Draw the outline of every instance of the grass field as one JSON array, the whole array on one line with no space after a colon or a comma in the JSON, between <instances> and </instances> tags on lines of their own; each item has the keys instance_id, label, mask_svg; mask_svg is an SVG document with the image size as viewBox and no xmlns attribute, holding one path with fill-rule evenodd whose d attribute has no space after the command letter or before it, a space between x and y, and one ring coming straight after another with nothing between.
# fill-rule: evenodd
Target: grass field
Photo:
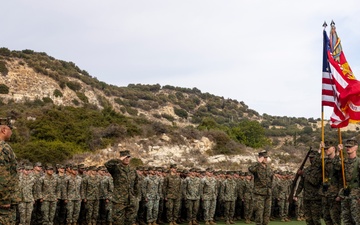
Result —
<instances>
[{"instance_id":1,"label":"grass field","mask_svg":"<svg viewBox=\"0 0 360 225\"><path fill-rule=\"evenodd\" d=\"M274 221L270 221L269 225L291 225L289 224L294 225L304 225L307 223L304 221L298 221L294 219L295 220L293 220L289 222L282 222L279 220ZM217 225L225 225L225 222L223 221L219 221L215 223L217 223ZM243 221L234 221L236 225L237 224L245 224L245 222ZM201 225L205 224L205 222L200 222ZM249 224L251 225L255 225L254 221L253 223ZM184 224L180 224L183 225L187 225L187 223L182 223Z\"/></svg>"}]
</instances>

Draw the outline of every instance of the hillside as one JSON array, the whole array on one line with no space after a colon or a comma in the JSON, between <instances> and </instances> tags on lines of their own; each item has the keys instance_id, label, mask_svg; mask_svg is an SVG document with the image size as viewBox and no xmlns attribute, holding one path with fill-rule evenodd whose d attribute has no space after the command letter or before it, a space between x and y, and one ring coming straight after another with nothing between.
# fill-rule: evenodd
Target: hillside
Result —
<instances>
[{"instance_id":1,"label":"hillside","mask_svg":"<svg viewBox=\"0 0 360 225\"><path fill-rule=\"evenodd\" d=\"M6 48L0 48L0 116L11 116L17 128L13 140L18 155L21 159L33 161L52 161L61 162L68 161L85 162L89 164L99 163L115 155L118 150L127 148L132 150L135 159L134 164L151 164L158 165L177 162L187 167L198 166L215 165L219 168L236 168L239 164L244 166L255 158L254 154L260 149L267 149L272 152L273 162L288 168L289 163L299 162L309 146L317 147L321 137L319 128L320 120L311 118L277 117L265 114L261 115L241 101L229 99L202 92L196 88L185 88L170 86L135 84L130 84L126 87L119 87L99 81L73 63L56 59L44 53L38 53L31 50L11 51ZM353 125L350 130L342 132L343 139L357 136L358 125ZM336 140L338 134L327 125L325 130L328 138Z\"/></svg>"}]
</instances>

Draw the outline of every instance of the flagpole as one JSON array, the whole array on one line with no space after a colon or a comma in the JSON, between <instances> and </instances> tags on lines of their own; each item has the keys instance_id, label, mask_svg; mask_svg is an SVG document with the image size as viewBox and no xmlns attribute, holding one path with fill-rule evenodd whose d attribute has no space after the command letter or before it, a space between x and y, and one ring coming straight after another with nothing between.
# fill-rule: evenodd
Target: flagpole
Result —
<instances>
[{"instance_id":1,"label":"flagpole","mask_svg":"<svg viewBox=\"0 0 360 225\"><path fill-rule=\"evenodd\" d=\"M341 169L343 181L343 187L346 188L346 179L345 175L344 162L343 149L340 149L339 151L341 162ZM338 132L339 144L342 144L342 137L341 133L340 128L338 128Z\"/></svg>"},{"instance_id":2,"label":"flagpole","mask_svg":"<svg viewBox=\"0 0 360 225\"><path fill-rule=\"evenodd\" d=\"M324 147L325 146L321 145L321 152L322 168L322 180L324 184L325 182L325 158ZM322 103L321 105L321 140L323 144L324 142L324 107ZM327 25L326 20L323 25L324 30L326 29ZM324 45L325 47L325 42Z\"/></svg>"}]
</instances>

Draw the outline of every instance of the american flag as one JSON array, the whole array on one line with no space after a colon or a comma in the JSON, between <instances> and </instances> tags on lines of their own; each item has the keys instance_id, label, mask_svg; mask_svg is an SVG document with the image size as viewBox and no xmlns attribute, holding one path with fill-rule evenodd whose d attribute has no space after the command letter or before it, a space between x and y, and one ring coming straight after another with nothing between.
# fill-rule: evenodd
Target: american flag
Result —
<instances>
[{"instance_id":1,"label":"american flag","mask_svg":"<svg viewBox=\"0 0 360 225\"><path fill-rule=\"evenodd\" d=\"M339 98L341 93L337 90L337 84L341 83L344 84L342 77L343 76L334 76L333 70L336 75L339 75L333 66L330 62L335 63L333 59L331 54L330 41L328 36L325 30L323 32L323 57L322 80L322 106L328 106L333 108L333 112L330 118L331 125L333 128L337 128L346 127L349 122L349 116L346 112L342 110ZM329 63L329 57L331 58ZM342 87L341 90L345 90Z\"/></svg>"}]
</instances>

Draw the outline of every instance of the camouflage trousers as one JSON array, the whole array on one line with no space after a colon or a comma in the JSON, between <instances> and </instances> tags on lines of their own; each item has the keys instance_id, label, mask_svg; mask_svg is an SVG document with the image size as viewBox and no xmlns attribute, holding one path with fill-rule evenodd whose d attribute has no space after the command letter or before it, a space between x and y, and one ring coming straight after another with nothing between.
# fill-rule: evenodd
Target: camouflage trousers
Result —
<instances>
[{"instance_id":1,"label":"camouflage trousers","mask_svg":"<svg viewBox=\"0 0 360 225\"><path fill-rule=\"evenodd\" d=\"M112 202L110 201L107 202L105 199L100 199L99 204L99 217L100 223L107 222L112 222Z\"/></svg>"},{"instance_id":2,"label":"camouflage trousers","mask_svg":"<svg viewBox=\"0 0 360 225\"><path fill-rule=\"evenodd\" d=\"M16 208L12 206L13 207L7 208L0 208L0 224L3 225L15 225L16 217Z\"/></svg>"},{"instance_id":3,"label":"camouflage trousers","mask_svg":"<svg viewBox=\"0 0 360 225\"><path fill-rule=\"evenodd\" d=\"M55 215L57 202L55 201L43 201L41 204L42 220L42 224L45 225L52 225L54 222Z\"/></svg>"},{"instance_id":4,"label":"camouflage trousers","mask_svg":"<svg viewBox=\"0 0 360 225\"><path fill-rule=\"evenodd\" d=\"M335 197L323 197L322 201L323 217L324 220L326 225L341 225L341 202L335 200Z\"/></svg>"},{"instance_id":5,"label":"camouflage trousers","mask_svg":"<svg viewBox=\"0 0 360 225\"><path fill-rule=\"evenodd\" d=\"M279 207L279 213L281 218L284 219L288 217L289 205L288 198L287 197L279 199L278 203Z\"/></svg>"},{"instance_id":6,"label":"camouflage trousers","mask_svg":"<svg viewBox=\"0 0 360 225\"><path fill-rule=\"evenodd\" d=\"M147 211L146 218L147 223L157 222L156 221L158 217L159 207L159 200L157 199L149 199L146 204Z\"/></svg>"},{"instance_id":7,"label":"camouflage trousers","mask_svg":"<svg viewBox=\"0 0 360 225\"><path fill-rule=\"evenodd\" d=\"M304 212L303 199L302 197L298 197L297 202L296 200L296 205L295 212L297 217L300 218L298 217L302 217L304 216Z\"/></svg>"},{"instance_id":8,"label":"camouflage trousers","mask_svg":"<svg viewBox=\"0 0 360 225\"><path fill-rule=\"evenodd\" d=\"M59 201L58 199L57 206L55 215L55 219L54 224L58 225L62 225L66 224L67 208L65 207L67 207L64 199L60 199Z\"/></svg>"},{"instance_id":9,"label":"camouflage trousers","mask_svg":"<svg viewBox=\"0 0 360 225\"><path fill-rule=\"evenodd\" d=\"M137 212L135 210L135 204L124 205L124 204L114 202L113 205L113 225L131 225L135 223L135 220Z\"/></svg>"},{"instance_id":10,"label":"camouflage trousers","mask_svg":"<svg viewBox=\"0 0 360 225\"><path fill-rule=\"evenodd\" d=\"M245 197L244 200L244 217L246 220L250 220L252 216L253 212L253 201L252 197L248 198Z\"/></svg>"},{"instance_id":11,"label":"camouflage trousers","mask_svg":"<svg viewBox=\"0 0 360 225\"><path fill-rule=\"evenodd\" d=\"M322 204L321 200L304 200L304 212L306 223L308 225L321 225L321 220L320 222L322 208Z\"/></svg>"},{"instance_id":12,"label":"camouflage trousers","mask_svg":"<svg viewBox=\"0 0 360 225\"><path fill-rule=\"evenodd\" d=\"M89 225L90 222L96 222L98 217L99 207L99 201L97 200L87 200L85 205L86 213L86 221Z\"/></svg>"},{"instance_id":13,"label":"camouflage trousers","mask_svg":"<svg viewBox=\"0 0 360 225\"><path fill-rule=\"evenodd\" d=\"M215 211L216 207L216 199L212 199L214 200L203 200L204 219L206 221L210 221L214 220Z\"/></svg>"},{"instance_id":14,"label":"camouflage trousers","mask_svg":"<svg viewBox=\"0 0 360 225\"><path fill-rule=\"evenodd\" d=\"M23 225L30 225L31 221L32 212L33 210L34 202L21 202L18 204L18 208L20 219L20 224Z\"/></svg>"},{"instance_id":15,"label":"camouflage trousers","mask_svg":"<svg viewBox=\"0 0 360 225\"><path fill-rule=\"evenodd\" d=\"M69 200L66 205L67 211L66 222L69 223L74 223L78 221L80 213L81 205L81 200Z\"/></svg>"},{"instance_id":16,"label":"camouflage trousers","mask_svg":"<svg viewBox=\"0 0 360 225\"><path fill-rule=\"evenodd\" d=\"M270 220L271 206L272 198L270 195L266 195L266 196L254 194L253 197L254 201L252 202L254 203L253 208L255 215L255 221L256 225L266 225L268 224Z\"/></svg>"},{"instance_id":17,"label":"camouflage trousers","mask_svg":"<svg viewBox=\"0 0 360 225\"><path fill-rule=\"evenodd\" d=\"M225 201L224 204L224 213L225 221L233 220L233 218L235 211L235 201Z\"/></svg>"},{"instance_id":18,"label":"camouflage trousers","mask_svg":"<svg viewBox=\"0 0 360 225\"><path fill-rule=\"evenodd\" d=\"M180 213L180 206L181 200L179 199L167 199L166 204L165 202L166 210L167 220L171 222L177 220Z\"/></svg>"},{"instance_id":19,"label":"camouflage trousers","mask_svg":"<svg viewBox=\"0 0 360 225\"><path fill-rule=\"evenodd\" d=\"M343 222L344 225L348 225L352 224L352 225L356 224L356 225L360 224L360 205L358 199L346 198L341 201L341 208L342 214L341 214Z\"/></svg>"},{"instance_id":20,"label":"camouflage trousers","mask_svg":"<svg viewBox=\"0 0 360 225\"><path fill-rule=\"evenodd\" d=\"M195 220L197 216L199 208L199 200L194 200L186 199L185 205L187 213L187 219L188 221Z\"/></svg>"}]
</instances>

